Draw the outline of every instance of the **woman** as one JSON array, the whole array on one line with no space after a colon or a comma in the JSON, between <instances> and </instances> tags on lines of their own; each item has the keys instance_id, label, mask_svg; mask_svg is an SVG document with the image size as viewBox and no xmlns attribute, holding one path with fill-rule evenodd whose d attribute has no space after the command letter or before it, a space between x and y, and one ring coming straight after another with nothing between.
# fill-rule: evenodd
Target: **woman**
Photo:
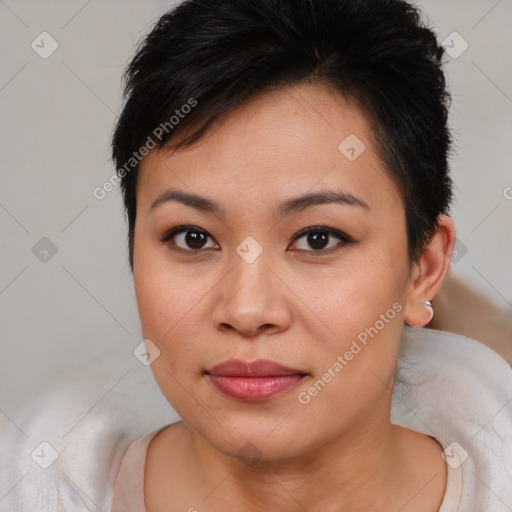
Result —
<instances>
[{"instance_id":1,"label":"woman","mask_svg":"<svg viewBox=\"0 0 512 512\"><path fill-rule=\"evenodd\" d=\"M128 218L129 257L145 344L145 357L164 396L183 420L154 430L128 444L101 419L91 420L80 432L91 433L94 444L75 432L53 466L60 469L57 484L46 470L48 488L58 484L54 505L44 508L37 498L27 510L111 510L119 512L198 511L400 511L404 512L503 511L512 509L512 369L501 356L468 337L423 328L433 319L432 302L448 273L456 231L449 213L453 193L448 164L451 140L447 125L449 97L440 63L444 52L414 6L398 0L189 0L163 16L142 43L126 72L126 101L113 136L113 153ZM8 497L15 502L31 491L23 480ZM64 466L74 452L77 472Z\"/></svg>"},{"instance_id":2,"label":"woman","mask_svg":"<svg viewBox=\"0 0 512 512\"><path fill-rule=\"evenodd\" d=\"M447 125L448 94L441 66L442 51L433 32L422 24L418 9L402 1L362 1L190 0L163 16L140 46L126 73L126 103L113 136L113 155L121 182L128 220L129 254L148 359L160 390L183 420L150 433L129 446L116 479L113 510L247 510L395 510L408 511L495 510L512 505L509 396L512 373L503 359L470 339L421 329L433 319L432 301L448 272L456 231L448 214L453 192L447 162L451 141ZM483 391L468 390L467 365L486 378L499 375L501 388ZM468 404L452 405L469 397L480 412L501 405L503 414L491 433ZM445 365L455 345L466 359ZM424 428L409 414L416 408ZM390 421L393 400L397 417Z\"/></svg>"}]
</instances>

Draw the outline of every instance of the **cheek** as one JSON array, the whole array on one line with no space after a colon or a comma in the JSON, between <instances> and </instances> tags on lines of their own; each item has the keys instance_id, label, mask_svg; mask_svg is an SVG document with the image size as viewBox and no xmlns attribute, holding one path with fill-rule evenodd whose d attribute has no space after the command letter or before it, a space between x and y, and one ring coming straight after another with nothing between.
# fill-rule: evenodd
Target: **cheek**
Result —
<instances>
[{"instance_id":1,"label":"cheek","mask_svg":"<svg viewBox=\"0 0 512 512\"><path fill-rule=\"evenodd\" d=\"M378 294L347 286L340 292L331 294L328 303L323 310L323 319L334 333L324 336L316 346L313 358L316 372L313 379L299 391L303 393L297 397L300 407L304 407L304 420L313 429L318 428L338 432L340 427L347 428L354 422L368 414L379 400L385 395L390 394L394 381L403 324L401 303L393 300L393 293L388 288L386 293L381 290Z\"/></svg>"},{"instance_id":2,"label":"cheek","mask_svg":"<svg viewBox=\"0 0 512 512\"><path fill-rule=\"evenodd\" d=\"M196 290L197 280L188 278L180 271L179 266L173 265L166 259L165 252L152 241L148 235L143 233L136 235L133 272L135 293L142 326L144 333L155 335L159 337L163 335L186 314L198 300L200 290Z\"/></svg>"},{"instance_id":3,"label":"cheek","mask_svg":"<svg viewBox=\"0 0 512 512\"><path fill-rule=\"evenodd\" d=\"M326 390L321 392L324 397L316 401L318 408L334 406L339 411L348 410L360 404L369 403L393 382L403 326L403 318L400 289L396 284L402 269L381 263L355 266L330 276L325 276L317 284L304 277L296 293L303 296L308 306L307 316L315 321L303 322L310 330L308 338L319 341L309 347L309 352L314 347L316 377L327 383ZM322 389L323 383L317 386Z\"/></svg>"},{"instance_id":4,"label":"cheek","mask_svg":"<svg viewBox=\"0 0 512 512\"><path fill-rule=\"evenodd\" d=\"M202 322L198 320L198 297L191 285L185 286L167 272L163 272L146 261L144 268L134 269L135 291L144 340L149 338L161 351L151 365L151 370L162 393L182 418L193 405L190 400L190 393L195 394L195 386L204 366L204 359L208 357L208 349L200 329Z\"/></svg>"},{"instance_id":5,"label":"cheek","mask_svg":"<svg viewBox=\"0 0 512 512\"><path fill-rule=\"evenodd\" d=\"M198 279L191 279L179 274L168 265L154 259L147 258L135 260L134 269L134 282L137 305L144 338L148 338L158 346L166 360L174 366L181 360L193 357L195 345L201 342L200 333L200 327L204 319L199 320L201 300L205 293L204 284Z\"/></svg>"},{"instance_id":6,"label":"cheek","mask_svg":"<svg viewBox=\"0 0 512 512\"><path fill-rule=\"evenodd\" d=\"M366 328L373 326L383 315L394 322L386 322L386 331L391 323L397 324L396 319L399 315L401 295L401 290L397 283L401 270L381 265L359 265L344 269L339 272L329 273L316 280L312 280L306 273L294 277L294 292L307 306L303 313L312 319L304 324L317 329L311 333L312 340L320 336L326 340L331 348L343 348L342 344L355 337Z\"/></svg>"}]
</instances>

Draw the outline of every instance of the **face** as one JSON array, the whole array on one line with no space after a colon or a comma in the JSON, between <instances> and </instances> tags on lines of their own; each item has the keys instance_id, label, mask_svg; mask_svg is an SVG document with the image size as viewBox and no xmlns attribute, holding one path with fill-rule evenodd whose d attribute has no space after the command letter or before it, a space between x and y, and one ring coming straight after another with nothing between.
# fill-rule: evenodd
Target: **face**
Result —
<instances>
[{"instance_id":1,"label":"face","mask_svg":"<svg viewBox=\"0 0 512 512\"><path fill-rule=\"evenodd\" d=\"M142 161L137 186L137 214L134 238L134 282L143 334L160 352L151 367L161 391L183 420L220 452L234 457L250 445L263 459L273 460L299 456L333 441L346 433L376 428L389 418L389 398L394 378L403 323L403 306L407 293L407 243L405 213L401 197L371 145L369 121L355 105L323 86L308 84L256 96L195 145L177 152L154 150ZM215 371L213 367L230 360L249 362L267 360L253 368L234 365ZM182 201L171 191L202 196L206 201ZM275 368L278 363L291 371Z\"/></svg>"}]
</instances>

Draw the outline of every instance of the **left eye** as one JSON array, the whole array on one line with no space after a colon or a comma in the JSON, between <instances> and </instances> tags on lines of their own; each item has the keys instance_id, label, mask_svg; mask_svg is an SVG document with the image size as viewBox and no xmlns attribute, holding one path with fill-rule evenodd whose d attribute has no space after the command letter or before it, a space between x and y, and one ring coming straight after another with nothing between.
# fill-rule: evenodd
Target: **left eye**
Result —
<instances>
[{"instance_id":1,"label":"left eye","mask_svg":"<svg viewBox=\"0 0 512 512\"><path fill-rule=\"evenodd\" d=\"M351 238L341 232L328 228L320 228L317 227L313 228L309 228L301 232L295 237L294 242L305 238L305 243L302 243L303 247L299 247L299 250L304 250L310 252L332 252L351 242ZM338 243L333 246L330 243L332 238L338 239ZM313 248L313 250L307 249L307 245ZM343 242L341 245L339 241Z\"/></svg>"}]
</instances>

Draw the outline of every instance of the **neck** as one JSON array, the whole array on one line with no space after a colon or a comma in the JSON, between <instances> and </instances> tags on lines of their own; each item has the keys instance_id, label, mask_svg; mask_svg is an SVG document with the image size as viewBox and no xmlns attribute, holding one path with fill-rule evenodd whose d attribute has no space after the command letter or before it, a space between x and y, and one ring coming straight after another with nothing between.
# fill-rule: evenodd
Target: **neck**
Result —
<instances>
[{"instance_id":1,"label":"neck","mask_svg":"<svg viewBox=\"0 0 512 512\"><path fill-rule=\"evenodd\" d=\"M404 469L407 465L401 438L402 428L390 424L389 417L383 421L375 421L356 426L320 446L303 453L299 456L281 460L264 460L242 461L225 455L217 450L200 435L192 431L191 459L197 475L201 478L202 488L209 488L212 492L205 501L214 510L229 510L234 508L245 511L278 510L283 512L302 511L383 510L391 507L403 495Z\"/></svg>"}]
</instances>

